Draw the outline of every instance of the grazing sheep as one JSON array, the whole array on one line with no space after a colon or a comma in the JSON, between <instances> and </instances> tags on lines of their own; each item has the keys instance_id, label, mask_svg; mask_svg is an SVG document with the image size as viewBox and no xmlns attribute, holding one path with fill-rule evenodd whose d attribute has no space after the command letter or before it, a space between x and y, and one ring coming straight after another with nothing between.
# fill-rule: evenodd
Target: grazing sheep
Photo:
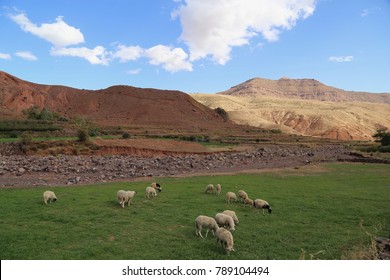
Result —
<instances>
[{"instance_id":1,"label":"grazing sheep","mask_svg":"<svg viewBox=\"0 0 390 280\"><path fill-rule=\"evenodd\" d=\"M272 212L272 209L267 201L260 199L256 199L255 201L254 199L253 206L258 209L263 209L263 213L264 215L264 210L267 209L268 209L269 214L270 213Z\"/></svg>"},{"instance_id":2,"label":"grazing sheep","mask_svg":"<svg viewBox=\"0 0 390 280\"><path fill-rule=\"evenodd\" d=\"M117 199L120 205L121 205L123 209L126 202L127 202L129 207L132 203L132 199L135 195L138 192L134 191L129 191L119 190L117 193Z\"/></svg>"},{"instance_id":3,"label":"grazing sheep","mask_svg":"<svg viewBox=\"0 0 390 280\"><path fill-rule=\"evenodd\" d=\"M244 202L245 199L248 198L248 194L243 190L239 190L237 194L238 198L238 199L240 202Z\"/></svg>"},{"instance_id":4,"label":"grazing sheep","mask_svg":"<svg viewBox=\"0 0 390 280\"><path fill-rule=\"evenodd\" d=\"M235 212L236 211L228 210L224 210L222 213L227 215L231 217L232 217L233 220L236 226L239 222L239 220Z\"/></svg>"},{"instance_id":5,"label":"grazing sheep","mask_svg":"<svg viewBox=\"0 0 390 280\"><path fill-rule=\"evenodd\" d=\"M150 186L146 188L145 193L145 197L148 198L152 197L152 198L157 196L157 194L156 190L152 187L151 188Z\"/></svg>"},{"instance_id":6,"label":"grazing sheep","mask_svg":"<svg viewBox=\"0 0 390 280\"><path fill-rule=\"evenodd\" d=\"M234 245L233 237L231 233L232 232L230 232L224 228L218 228L215 233L215 235L217 239L217 243L220 243L225 249L227 254L228 254L232 251L234 251L233 245Z\"/></svg>"},{"instance_id":7,"label":"grazing sheep","mask_svg":"<svg viewBox=\"0 0 390 280\"><path fill-rule=\"evenodd\" d=\"M220 195L220 194L222 190L222 188L220 184L217 184L216 187L216 194L219 195Z\"/></svg>"},{"instance_id":8,"label":"grazing sheep","mask_svg":"<svg viewBox=\"0 0 390 280\"><path fill-rule=\"evenodd\" d=\"M233 202L237 201L237 198L235 193L233 192L227 192L226 199L227 203L231 203L233 200Z\"/></svg>"},{"instance_id":9,"label":"grazing sheep","mask_svg":"<svg viewBox=\"0 0 390 280\"><path fill-rule=\"evenodd\" d=\"M160 186L161 185L155 182L154 181L151 185L151 187L153 187L156 191L161 192L162 191L162 187Z\"/></svg>"},{"instance_id":10,"label":"grazing sheep","mask_svg":"<svg viewBox=\"0 0 390 280\"><path fill-rule=\"evenodd\" d=\"M248 197L244 200L244 203L245 205L254 206L254 201Z\"/></svg>"},{"instance_id":11,"label":"grazing sheep","mask_svg":"<svg viewBox=\"0 0 390 280\"><path fill-rule=\"evenodd\" d=\"M216 223L217 221L218 226L223 227L223 226L227 226L230 231L234 231L235 229L235 225L234 221L232 217L226 214L222 213L217 213L215 217Z\"/></svg>"},{"instance_id":12,"label":"grazing sheep","mask_svg":"<svg viewBox=\"0 0 390 280\"><path fill-rule=\"evenodd\" d=\"M201 237L203 238L201 231L203 227L207 229L206 234L206 238L208 234L208 232L211 229L214 236L215 236L215 232L219 227L215 219L214 218L202 215L199 215L195 220L195 225L196 235Z\"/></svg>"},{"instance_id":13,"label":"grazing sheep","mask_svg":"<svg viewBox=\"0 0 390 280\"><path fill-rule=\"evenodd\" d=\"M208 184L210 185L207 185L205 192L206 193L214 193L214 188L213 184Z\"/></svg>"},{"instance_id":14,"label":"grazing sheep","mask_svg":"<svg viewBox=\"0 0 390 280\"><path fill-rule=\"evenodd\" d=\"M56 201L57 199L57 198L54 192L52 191L45 191L43 194L43 199L45 204L47 205L47 202L51 203Z\"/></svg>"}]
</instances>

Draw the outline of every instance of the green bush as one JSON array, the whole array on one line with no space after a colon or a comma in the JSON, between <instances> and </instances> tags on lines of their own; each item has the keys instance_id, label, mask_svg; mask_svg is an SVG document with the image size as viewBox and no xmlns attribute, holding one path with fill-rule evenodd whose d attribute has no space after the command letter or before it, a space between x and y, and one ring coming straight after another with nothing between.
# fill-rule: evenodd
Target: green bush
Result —
<instances>
[{"instance_id":1,"label":"green bush","mask_svg":"<svg viewBox=\"0 0 390 280\"><path fill-rule=\"evenodd\" d=\"M90 137L87 130L85 129L79 129L77 132L77 137L79 142L86 143L90 143Z\"/></svg>"},{"instance_id":2,"label":"green bush","mask_svg":"<svg viewBox=\"0 0 390 280\"><path fill-rule=\"evenodd\" d=\"M376 134L373 135L373 136L376 140L374 141L381 143L382 146L389 146L390 144L390 132L382 130L378 130Z\"/></svg>"}]
</instances>

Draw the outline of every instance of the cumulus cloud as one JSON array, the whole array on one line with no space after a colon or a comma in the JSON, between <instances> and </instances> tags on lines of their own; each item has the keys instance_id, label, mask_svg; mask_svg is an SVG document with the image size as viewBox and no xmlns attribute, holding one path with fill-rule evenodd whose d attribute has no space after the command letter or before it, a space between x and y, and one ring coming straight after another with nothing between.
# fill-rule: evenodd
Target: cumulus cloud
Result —
<instances>
[{"instance_id":1,"label":"cumulus cloud","mask_svg":"<svg viewBox=\"0 0 390 280\"><path fill-rule=\"evenodd\" d=\"M329 56L329 61L334 62L339 62L337 63L344 62L349 62L353 61L354 57L352 56L331 56L330 58Z\"/></svg>"},{"instance_id":2,"label":"cumulus cloud","mask_svg":"<svg viewBox=\"0 0 390 280\"><path fill-rule=\"evenodd\" d=\"M28 51L21 51L19 52L15 52L15 56L17 56L25 60L30 61L35 61L39 59L35 56L35 55Z\"/></svg>"},{"instance_id":3,"label":"cumulus cloud","mask_svg":"<svg viewBox=\"0 0 390 280\"><path fill-rule=\"evenodd\" d=\"M167 71L172 72L176 72L184 70L185 71L192 71L192 64L188 60L188 55L183 49L179 48L173 48L168 46L160 45L155 46L145 50L145 56L149 59L149 63L153 65L160 65Z\"/></svg>"},{"instance_id":4,"label":"cumulus cloud","mask_svg":"<svg viewBox=\"0 0 390 280\"><path fill-rule=\"evenodd\" d=\"M134 61L138 59L143 55L143 51L145 50L139 46L126 46L121 44L117 46L117 51L113 53L113 58L115 58L119 59L120 62L124 63L130 61Z\"/></svg>"},{"instance_id":5,"label":"cumulus cloud","mask_svg":"<svg viewBox=\"0 0 390 280\"><path fill-rule=\"evenodd\" d=\"M23 12L15 15L10 15L11 19L20 26L23 31L28 32L51 43L52 44L57 47L64 47L78 44L84 42L84 37L80 30L65 23L62 16L57 17L54 23L44 23L39 26L31 22L27 16Z\"/></svg>"},{"instance_id":6,"label":"cumulus cloud","mask_svg":"<svg viewBox=\"0 0 390 280\"><path fill-rule=\"evenodd\" d=\"M173 18L179 18L182 26L182 32L180 39L186 43L190 51L190 60L193 61L210 56L218 63L224 65L230 58L230 54L233 47L241 46L249 44L251 38L262 35L264 39L270 42L277 41L281 31L290 29L294 27L299 19L305 19L313 14L315 8L316 0L275 0L271 1L267 0L217 0L213 1L205 0L185 0L185 3L172 13Z\"/></svg>"},{"instance_id":7,"label":"cumulus cloud","mask_svg":"<svg viewBox=\"0 0 390 280\"><path fill-rule=\"evenodd\" d=\"M0 53L0 59L9 60L11 59L11 55L6 53Z\"/></svg>"},{"instance_id":8,"label":"cumulus cloud","mask_svg":"<svg viewBox=\"0 0 390 280\"><path fill-rule=\"evenodd\" d=\"M93 49L91 49L84 47L62 48L52 48L50 52L52 56L69 56L82 58L87 60L89 63L97 65L108 65L109 61L108 56L109 54L104 47L100 46L98 46Z\"/></svg>"}]
</instances>

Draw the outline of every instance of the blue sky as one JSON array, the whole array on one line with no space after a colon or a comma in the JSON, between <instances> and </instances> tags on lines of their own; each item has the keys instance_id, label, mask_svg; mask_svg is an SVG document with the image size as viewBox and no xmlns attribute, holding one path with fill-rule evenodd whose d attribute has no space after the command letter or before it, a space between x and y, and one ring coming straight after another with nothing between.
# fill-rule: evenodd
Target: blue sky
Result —
<instances>
[{"instance_id":1,"label":"blue sky","mask_svg":"<svg viewBox=\"0 0 390 280\"><path fill-rule=\"evenodd\" d=\"M282 77L297 78L314 78L328 85L348 90L378 92L390 92L390 0L171 0L0 0L0 70L32 82L44 84L57 84L86 89L99 89L120 84L139 87L181 90L188 93L215 93L255 77L278 79Z\"/></svg>"}]
</instances>

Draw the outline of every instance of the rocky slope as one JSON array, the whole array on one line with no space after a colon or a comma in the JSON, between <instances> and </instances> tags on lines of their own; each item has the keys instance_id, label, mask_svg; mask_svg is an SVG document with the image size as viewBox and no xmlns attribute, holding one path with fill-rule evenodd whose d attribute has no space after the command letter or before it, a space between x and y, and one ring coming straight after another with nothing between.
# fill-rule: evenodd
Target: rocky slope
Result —
<instances>
[{"instance_id":1,"label":"rocky slope","mask_svg":"<svg viewBox=\"0 0 390 280\"><path fill-rule=\"evenodd\" d=\"M216 127L231 126L229 122L224 121L222 117L213 110L199 103L187 94L177 91L137 88L129 86L115 86L100 90L82 90L68 87L36 84L24 81L4 72L0 72L0 117L5 118L10 117L21 116L23 110L35 106L57 112L66 117L83 116L99 124L116 126L125 125L138 126L146 129L151 126L158 127L205 129L212 129Z\"/></svg>"},{"instance_id":2,"label":"rocky slope","mask_svg":"<svg viewBox=\"0 0 390 280\"><path fill-rule=\"evenodd\" d=\"M223 95L240 96L264 96L310 100L341 102L357 102L390 103L390 94L384 93L380 94L376 94L365 92L359 92L347 91L326 85L314 79L296 79L282 78L278 80L272 80L260 78L254 78L231 88L229 90L219 93Z\"/></svg>"},{"instance_id":3,"label":"rocky slope","mask_svg":"<svg viewBox=\"0 0 390 280\"><path fill-rule=\"evenodd\" d=\"M379 129L390 129L390 94L380 94L349 92L327 86L315 80L310 79L292 80L284 78L277 81L255 78L218 94L196 94L192 96L197 100L210 108L221 107L227 111L231 120L241 124L246 124L265 128L280 129L284 132L288 133L343 140L372 140L372 135Z\"/></svg>"}]
</instances>

